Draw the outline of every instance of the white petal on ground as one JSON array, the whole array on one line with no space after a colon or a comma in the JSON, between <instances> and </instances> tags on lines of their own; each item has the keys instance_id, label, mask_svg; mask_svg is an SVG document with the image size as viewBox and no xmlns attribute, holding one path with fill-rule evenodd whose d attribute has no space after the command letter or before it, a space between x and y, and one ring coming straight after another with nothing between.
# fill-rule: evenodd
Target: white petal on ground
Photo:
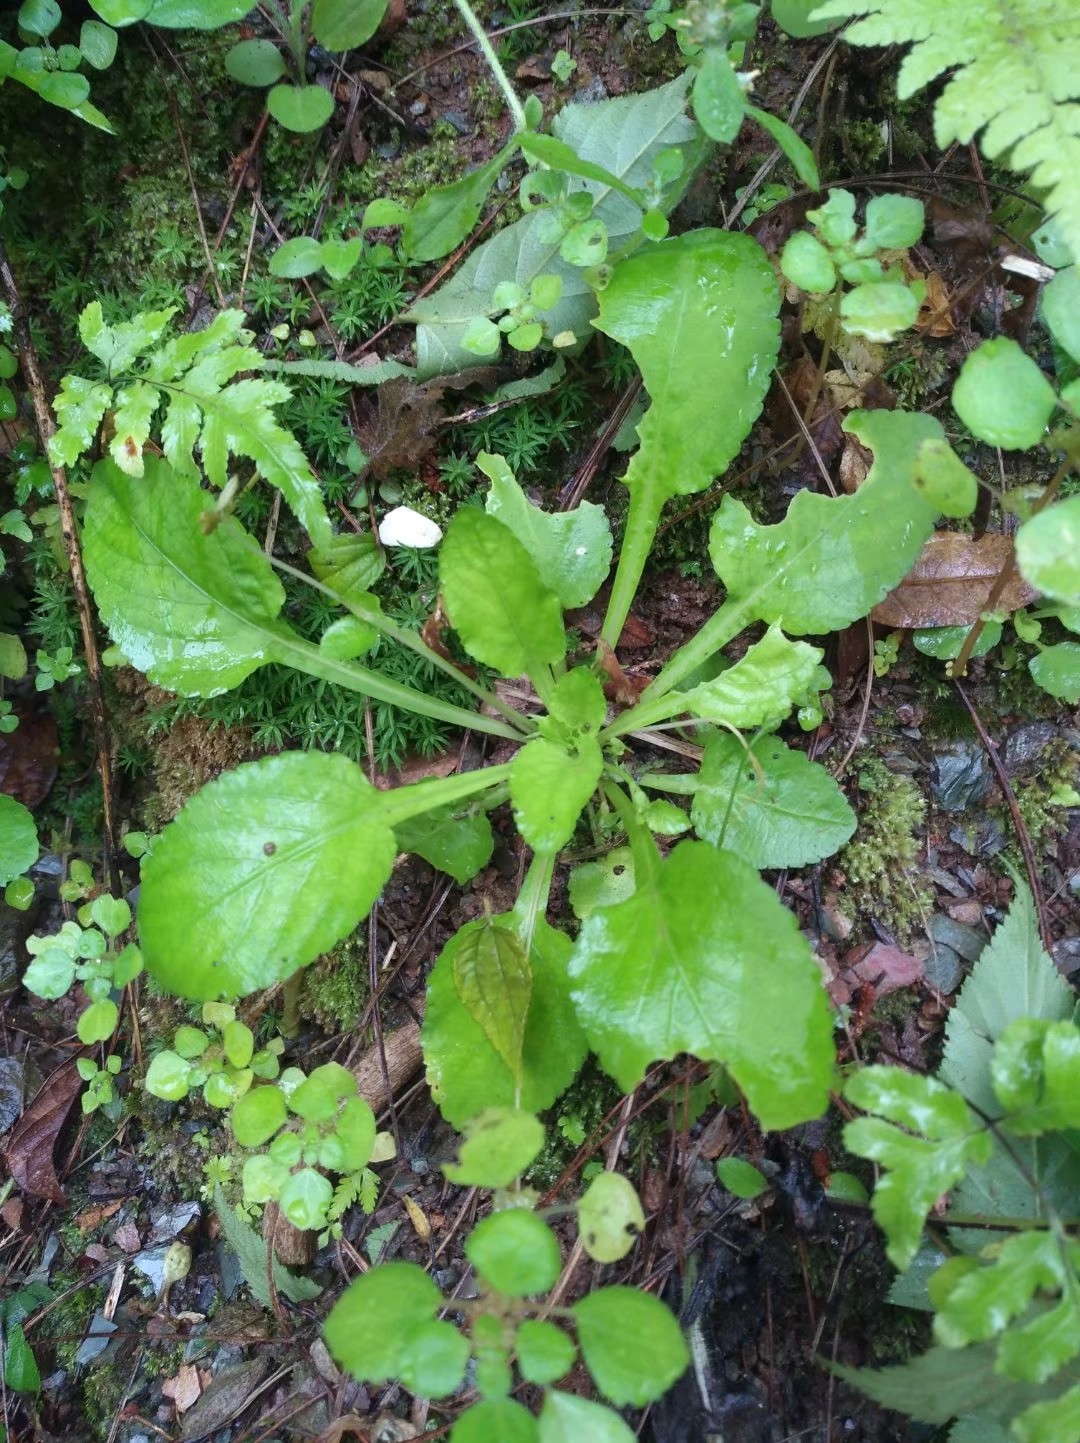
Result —
<instances>
[{"instance_id":1,"label":"white petal on ground","mask_svg":"<svg viewBox=\"0 0 1080 1443\"><path fill-rule=\"evenodd\" d=\"M430 548L438 544L442 537L442 532L439 526L427 517L404 505L390 511L383 519L379 526L379 538L385 547L405 546L423 549Z\"/></svg>"}]
</instances>

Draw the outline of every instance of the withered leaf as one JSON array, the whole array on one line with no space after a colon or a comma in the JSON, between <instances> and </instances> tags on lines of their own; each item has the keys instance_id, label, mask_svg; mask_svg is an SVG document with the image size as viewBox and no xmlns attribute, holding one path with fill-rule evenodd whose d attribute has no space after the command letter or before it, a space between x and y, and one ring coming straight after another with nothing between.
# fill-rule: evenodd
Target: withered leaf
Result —
<instances>
[{"instance_id":1,"label":"withered leaf","mask_svg":"<svg viewBox=\"0 0 1080 1443\"><path fill-rule=\"evenodd\" d=\"M64 1204L65 1196L55 1170L53 1154L57 1139L72 1105L83 1085L73 1060L63 1064L50 1075L11 1132L4 1154L11 1176L24 1192L60 1204Z\"/></svg>"},{"instance_id":2,"label":"withered leaf","mask_svg":"<svg viewBox=\"0 0 1080 1443\"><path fill-rule=\"evenodd\" d=\"M401 376L379 386L374 397L364 396L357 400L357 440L368 457L370 474L381 480L397 467L415 472L421 459L433 449L435 434L445 418L441 403L446 390L459 390L470 385L490 383L497 373L489 366L466 371L455 377L440 377L418 385Z\"/></svg>"},{"instance_id":3,"label":"withered leaf","mask_svg":"<svg viewBox=\"0 0 1080 1443\"><path fill-rule=\"evenodd\" d=\"M890 628L905 629L972 625L986 607L988 598L1013 550L1012 538L999 534L987 534L977 539L962 533L940 532L929 538L909 575L870 613L873 620ZM1009 580L1000 599L995 603L996 609L1013 613L1038 595L1017 572Z\"/></svg>"}]
</instances>

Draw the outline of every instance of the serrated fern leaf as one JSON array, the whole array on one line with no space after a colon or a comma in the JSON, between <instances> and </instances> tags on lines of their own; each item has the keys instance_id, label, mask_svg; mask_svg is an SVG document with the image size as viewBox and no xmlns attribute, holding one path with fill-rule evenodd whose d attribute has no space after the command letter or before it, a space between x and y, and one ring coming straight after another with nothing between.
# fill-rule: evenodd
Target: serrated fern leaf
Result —
<instances>
[{"instance_id":1,"label":"serrated fern leaf","mask_svg":"<svg viewBox=\"0 0 1080 1443\"><path fill-rule=\"evenodd\" d=\"M1033 184L1045 193L1047 207L1076 258L1080 260L1080 7L1072 0L876 0L826 0L812 14L815 19L860 17L844 34L851 43L876 46L912 44L898 76L898 98L905 99L946 71L954 70L935 106L935 136L938 144L966 143L981 133L981 148L988 158L1007 157L1013 169L1030 173Z\"/></svg>"},{"instance_id":2,"label":"serrated fern leaf","mask_svg":"<svg viewBox=\"0 0 1080 1443\"><path fill-rule=\"evenodd\" d=\"M133 476L143 475L143 452L160 407L165 407L160 429L163 452L177 474L198 480L197 450L207 477L219 489L227 484L230 457L249 459L260 476L278 489L317 548L331 540L331 529L318 481L294 435L279 423L273 409L289 399L291 392L283 382L244 375L264 368L265 360L243 329L244 315L240 310L224 310L204 329L160 342L174 311L147 312L115 326L105 325L100 304L94 301L80 315L79 330L84 344L108 369L112 386L66 375L54 405L60 423L49 447L55 461L69 466L91 447L108 406L114 405L114 433L109 452L120 469Z\"/></svg>"},{"instance_id":3,"label":"serrated fern leaf","mask_svg":"<svg viewBox=\"0 0 1080 1443\"><path fill-rule=\"evenodd\" d=\"M887 1257L901 1270L907 1267L917 1252L926 1218L934 1204L965 1175L971 1163L986 1163L990 1152L990 1137L958 1092L933 1079L886 1066L871 1066L853 1075L844 1091L849 1102L875 1116L861 1117L845 1126L844 1143L851 1152L887 1168L875 1187L872 1204L874 1216L887 1237Z\"/></svg>"}]
</instances>

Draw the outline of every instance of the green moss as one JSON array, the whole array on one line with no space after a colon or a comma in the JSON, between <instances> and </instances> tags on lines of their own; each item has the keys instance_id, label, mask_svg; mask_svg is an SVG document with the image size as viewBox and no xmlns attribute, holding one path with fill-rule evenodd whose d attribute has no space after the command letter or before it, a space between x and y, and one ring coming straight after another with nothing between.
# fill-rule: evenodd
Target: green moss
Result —
<instances>
[{"instance_id":1,"label":"green moss","mask_svg":"<svg viewBox=\"0 0 1080 1443\"><path fill-rule=\"evenodd\" d=\"M858 829L854 838L837 857L838 866L846 876L845 902L863 919L875 917L904 941L926 920L932 899L930 884L916 870L921 843L919 834L926 820L926 802L917 784L911 778L890 772L880 759L872 759L863 766L859 778Z\"/></svg>"},{"instance_id":2,"label":"green moss","mask_svg":"<svg viewBox=\"0 0 1080 1443\"><path fill-rule=\"evenodd\" d=\"M357 931L332 952L303 972L298 1006L301 1017L315 1022L329 1033L348 1031L356 1025L363 1005L369 993L366 944L362 932Z\"/></svg>"},{"instance_id":3,"label":"green moss","mask_svg":"<svg viewBox=\"0 0 1080 1443\"><path fill-rule=\"evenodd\" d=\"M1036 858L1041 858L1052 852L1069 828L1069 813L1064 798L1080 787L1080 757L1064 738L1055 738L1040 754L1030 776L1012 777L1012 785L1019 812L1029 835ZM997 812L1005 832L1014 838L1003 855L1018 870L1023 871L1025 864L1017 841L1011 814L1006 805Z\"/></svg>"}]
</instances>

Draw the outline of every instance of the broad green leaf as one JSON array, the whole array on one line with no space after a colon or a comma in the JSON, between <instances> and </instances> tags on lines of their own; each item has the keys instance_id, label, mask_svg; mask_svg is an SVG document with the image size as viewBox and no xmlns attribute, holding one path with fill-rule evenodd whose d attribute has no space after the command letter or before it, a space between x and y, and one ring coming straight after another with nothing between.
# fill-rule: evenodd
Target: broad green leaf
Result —
<instances>
[{"instance_id":1,"label":"broad green leaf","mask_svg":"<svg viewBox=\"0 0 1080 1443\"><path fill-rule=\"evenodd\" d=\"M561 745L541 737L528 741L518 752L511 765L510 792L517 829L528 844L537 852L554 853L570 842L582 811L598 785L604 764L601 747L594 737L583 736L572 745Z\"/></svg>"},{"instance_id":2,"label":"broad green leaf","mask_svg":"<svg viewBox=\"0 0 1080 1443\"><path fill-rule=\"evenodd\" d=\"M850 1368L833 1364L830 1370L886 1408L900 1410L925 1423L946 1424L955 1417L970 1415L1007 1424L1023 1410L1046 1398L1046 1387L1007 1379L997 1369L997 1346L988 1342L957 1350L938 1345L900 1366L878 1370ZM1063 1443L1069 1432L1041 1438L1038 1443ZM975 1434L979 1443L987 1443L995 1436L989 1427ZM1019 1427L1015 1433L1027 1443L1036 1442Z\"/></svg>"},{"instance_id":3,"label":"broad green leaf","mask_svg":"<svg viewBox=\"0 0 1080 1443\"><path fill-rule=\"evenodd\" d=\"M361 1096L352 1096L346 1100L337 1119L335 1135L341 1146L343 1170L353 1172L365 1166L372 1160L377 1132L376 1120L370 1104Z\"/></svg>"},{"instance_id":4,"label":"broad green leaf","mask_svg":"<svg viewBox=\"0 0 1080 1443\"><path fill-rule=\"evenodd\" d=\"M55 1000L65 995L75 981L75 964L71 955L62 947L53 945L47 947L32 959L23 977L23 984L30 992L47 1000ZM0 813L9 798L0 796Z\"/></svg>"},{"instance_id":5,"label":"broad green leaf","mask_svg":"<svg viewBox=\"0 0 1080 1443\"><path fill-rule=\"evenodd\" d=\"M287 1116L285 1100L279 1088L272 1085L250 1089L235 1105L230 1115L230 1124L238 1143L244 1147L258 1147L268 1141L285 1123Z\"/></svg>"},{"instance_id":6,"label":"broad green leaf","mask_svg":"<svg viewBox=\"0 0 1080 1443\"><path fill-rule=\"evenodd\" d=\"M293 1226L301 1230L318 1229L326 1226L326 1213L333 1197L333 1187L327 1178L313 1168L305 1167L290 1175L280 1188L277 1201L282 1213Z\"/></svg>"},{"instance_id":7,"label":"broad green leaf","mask_svg":"<svg viewBox=\"0 0 1080 1443\"><path fill-rule=\"evenodd\" d=\"M386 566L385 558L372 534L351 532L331 537L327 543L308 552L308 560L314 575L347 602L355 600L366 606L370 599L370 589L381 576Z\"/></svg>"},{"instance_id":8,"label":"broad green leaf","mask_svg":"<svg viewBox=\"0 0 1080 1443\"><path fill-rule=\"evenodd\" d=\"M54 463L70 466L93 445L103 417L112 400L112 388L104 383L90 381L77 375L66 374L53 403L59 425L49 444L49 452Z\"/></svg>"},{"instance_id":9,"label":"broad green leaf","mask_svg":"<svg viewBox=\"0 0 1080 1443\"><path fill-rule=\"evenodd\" d=\"M738 134L746 113L747 95L727 56L724 48L711 44L703 52L693 85L693 104L695 116L705 132L711 139L723 144L730 144Z\"/></svg>"},{"instance_id":10,"label":"broad green leaf","mask_svg":"<svg viewBox=\"0 0 1080 1443\"><path fill-rule=\"evenodd\" d=\"M367 913L392 869L396 848L392 831L381 815L383 797L365 779L359 767L342 756L312 752L283 754L236 768L198 792L161 834L143 865L139 920L147 971L175 995L203 1000L245 994L279 982L338 943ZM177 916L192 918L191 929L176 928Z\"/></svg>"},{"instance_id":11,"label":"broad green leaf","mask_svg":"<svg viewBox=\"0 0 1080 1443\"><path fill-rule=\"evenodd\" d=\"M428 1398L444 1397L458 1390L463 1381L471 1351L469 1341L454 1323L433 1320L418 1325L409 1331L406 1351L401 1370L401 1380L412 1392Z\"/></svg>"},{"instance_id":12,"label":"broad green leaf","mask_svg":"<svg viewBox=\"0 0 1080 1443\"><path fill-rule=\"evenodd\" d=\"M87 573L101 616L127 660L159 685L188 695L212 696L239 684L251 671L276 657L275 642L293 634L278 618L285 594L260 546L229 516L207 534L199 523L209 498L193 479L177 477L164 461L147 457L145 478L136 482L107 460L94 467L88 500L84 539Z\"/></svg>"},{"instance_id":13,"label":"broad green leaf","mask_svg":"<svg viewBox=\"0 0 1080 1443\"><path fill-rule=\"evenodd\" d=\"M537 1421L525 1407L509 1398L487 1398L474 1405L458 1417L451 1430L450 1443L490 1443L496 1439L501 1443L538 1443L539 1435ZM526 1323L521 1331L526 1327L537 1326Z\"/></svg>"},{"instance_id":14,"label":"broad green leaf","mask_svg":"<svg viewBox=\"0 0 1080 1443\"><path fill-rule=\"evenodd\" d=\"M615 645L649 554L661 510L668 499L702 490L724 471L739 450L763 404L779 345L779 297L775 276L763 250L747 235L701 228L654 245L616 266L609 284L601 293L597 328L629 348L640 369L651 404L636 428L641 443L623 479L630 492L630 509L604 629L605 640Z\"/></svg>"},{"instance_id":15,"label":"broad green leaf","mask_svg":"<svg viewBox=\"0 0 1080 1443\"><path fill-rule=\"evenodd\" d=\"M1080 1127L1080 1029L1071 1021L1049 1021L1044 1019L1020 1018L1009 1025L995 1046L991 1068L994 1090L1001 1108L1010 1115L1009 1130L1020 1135Z\"/></svg>"},{"instance_id":16,"label":"broad green leaf","mask_svg":"<svg viewBox=\"0 0 1080 1443\"><path fill-rule=\"evenodd\" d=\"M334 109L334 99L330 92L318 85L308 85L296 86L285 83L274 85L267 95L267 108L272 116L286 129L299 133L306 133L322 128L330 118Z\"/></svg>"},{"instance_id":17,"label":"broad green leaf","mask_svg":"<svg viewBox=\"0 0 1080 1443\"><path fill-rule=\"evenodd\" d=\"M102 930L108 938L114 938L126 931L131 925L132 917L130 905L124 900L107 895L101 895L94 899L90 907L90 916L94 924Z\"/></svg>"},{"instance_id":18,"label":"broad green leaf","mask_svg":"<svg viewBox=\"0 0 1080 1443\"><path fill-rule=\"evenodd\" d=\"M716 1165L717 1178L723 1187L735 1197L748 1200L756 1198L768 1189L769 1183L757 1167L743 1159L728 1156L719 1160Z\"/></svg>"},{"instance_id":19,"label":"broad green leaf","mask_svg":"<svg viewBox=\"0 0 1080 1443\"><path fill-rule=\"evenodd\" d=\"M638 1194L628 1179L618 1173L603 1171L593 1178L577 1206L579 1232L582 1244L588 1256L601 1263L616 1262L627 1255L645 1226L645 1215Z\"/></svg>"},{"instance_id":20,"label":"broad green leaf","mask_svg":"<svg viewBox=\"0 0 1080 1443\"><path fill-rule=\"evenodd\" d=\"M778 296L774 275L761 248L748 236L703 228L652 246L618 265L601 295L597 328L631 349L652 403L637 428L641 443L624 480L632 493L639 489L662 500L699 491L721 474L739 450L761 408L779 345ZM715 396L724 395L724 407L716 407Z\"/></svg>"},{"instance_id":21,"label":"broad green leaf","mask_svg":"<svg viewBox=\"0 0 1080 1443\"><path fill-rule=\"evenodd\" d=\"M154 0L145 16L150 23L164 27L188 30L214 30L241 20L248 12L243 0Z\"/></svg>"},{"instance_id":22,"label":"broad green leaf","mask_svg":"<svg viewBox=\"0 0 1080 1443\"><path fill-rule=\"evenodd\" d=\"M510 225L473 251L448 284L413 303L408 318L416 321L419 376L458 371L473 362L461 341L470 320L489 311L494 287L499 281L514 280L526 294L537 275L557 274L563 281L559 302L544 315L550 335L569 332L585 340L596 305L594 295L582 273L559 258L560 236L547 230L547 207L542 207ZM605 168L635 190L650 183L655 158L669 148L682 147L686 163L682 177L665 192L663 210L669 210L691 177L701 150L700 132L684 112L688 78L684 75L658 89L591 104L567 104L554 119L551 130L582 159ZM641 207L600 182L585 180L578 186L594 198L594 215L605 224L611 246L624 246L641 230Z\"/></svg>"},{"instance_id":23,"label":"broad green leaf","mask_svg":"<svg viewBox=\"0 0 1080 1443\"><path fill-rule=\"evenodd\" d=\"M829 857L853 835L857 819L828 770L774 736L759 737L747 747L730 733L722 732L708 738L690 816L701 838L729 849L759 868L802 867Z\"/></svg>"},{"instance_id":24,"label":"broad green leaf","mask_svg":"<svg viewBox=\"0 0 1080 1443\"><path fill-rule=\"evenodd\" d=\"M771 10L774 20L787 34L797 38L809 38L825 33L836 26L837 22L830 20L810 20L810 14L817 6L820 0L771 0Z\"/></svg>"},{"instance_id":25,"label":"broad green leaf","mask_svg":"<svg viewBox=\"0 0 1080 1443\"><path fill-rule=\"evenodd\" d=\"M1030 659L1028 665L1031 676L1042 689L1052 696L1074 706L1080 699L1080 643L1066 642L1043 648L1039 653Z\"/></svg>"},{"instance_id":26,"label":"broad green leaf","mask_svg":"<svg viewBox=\"0 0 1080 1443\"><path fill-rule=\"evenodd\" d=\"M497 1292L507 1297L522 1297L547 1292L558 1279L561 1267L561 1256L558 1242L550 1227L535 1212L515 1207L486 1216L478 1223L465 1243L466 1256L486 1283Z\"/></svg>"},{"instance_id":27,"label":"broad green leaf","mask_svg":"<svg viewBox=\"0 0 1080 1443\"><path fill-rule=\"evenodd\" d=\"M461 885L471 880L490 861L495 844L490 823L484 812L476 811L455 817L454 809L445 808L433 811L404 823L394 829L399 849L416 854L438 869L449 874Z\"/></svg>"},{"instance_id":28,"label":"broad green leaf","mask_svg":"<svg viewBox=\"0 0 1080 1443\"><path fill-rule=\"evenodd\" d=\"M601 1393L618 1406L642 1406L661 1396L684 1372L691 1358L679 1325L671 1311L653 1296L630 1287L604 1287L579 1300L573 1307L582 1356Z\"/></svg>"},{"instance_id":29,"label":"broad green leaf","mask_svg":"<svg viewBox=\"0 0 1080 1443\"><path fill-rule=\"evenodd\" d=\"M776 625L770 627L764 638L750 647L741 659L711 680L679 695L678 705L698 717L721 724L745 729L777 725L813 690L823 653L821 649L802 642L790 641Z\"/></svg>"},{"instance_id":30,"label":"broad green leaf","mask_svg":"<svg viewBox=\"0 0 1080 1443\"><path fill-rule=\"evenodd\" d=\"M637 876L638 891L629 900L591 913L582 926L570 961L578 1017L603 1066L626 1091L638 1085L650 1063L685 1051L728 1068L765 1128L779 1128L819 1115L825 1106L832 1073L833 1050L828 1010L817 968L792 916L747 861L702 842L681 842L647 877ZM759 1026L762 1015L771 1019L769 1028Z\"/></svg>"},{"instance_id":31,"label":"broad green leaf","mask_svg":"<svg viewBox=\"0 0 1080 1443\"><path fill-rule=\"evenodd\" d=\"M276 83L286 72L286 65L280 50L272 41L265 39L246 39L234 44L225 55L224 65L227 73L239 83L256 88L267 87ZM270 268L273 273L274 254Z\"/></svg>"},{"instance_id":32,"label":"broad green leaf","mask_svg":"<svg viewBox=\"0 0 1080 1443\"><path fill-rule=\"evenodd\" d=\"M577 1351L571 1338L560 1328L548 1321L527 1319L518 1328L515 1341L520 1372L525 1380L541 1386L554 1382L568 1372L573 1365ZM498 1432L485 1436L479 1443L490 1443L491 1438L498 1437L501 1443L509 1443L504 1432Z\"/></svg>"},{"instance_id":33,"label":"broad green leaf","mask_svg":"<svg viewBox=\"0 0 1080 1443\"><path fill-rule=\"evenodd\" d=\"M540 733L554 740L576 741L582 736L598 732L606 717L607 705L600 682L594 674L585 667L579 665L557 679L550 695L550 718L540 720Z\"/></svg>"},{"instance_id":34,"label":"broad green leaf","mask_svg":"<svg viewBox=\"0 0 1080 1443\"><path fill-rule=\"evenodd\" d=\"M1014 1422L1013 1433L1020 1443L1060 1443L1066 1439L1080 1436L1080 1382L1057 1398L1041 1402L1029 1408Z\"/></svg>"},{"instance_id":35,"label":"broad green leaf","mask_svg":"<svg viewBox=\"0 0 1080 1443\"><path fill-rule=\"evenodd\" d=\"M981 440L1004 449L1028 450L1041 441L1056 403L1054 390L1034 361L1009 337L999 337L981 344L965 361L952 391L952 407L970 431Z\"/></svg>"},{"instance_id":36,"label":"broad green leaf","mask_svg":"<svg viewBox=\"0 0 1080 1443\"><path fill-rule=\"evenodd\" d=\"M190 1089L191 1063L170 1050L163 1050L153 1058L147 1070L145 1081L146 1090L153 1096L172 1102L179 1101L186 1097Z\"/></svg>"},{"instance_id":37,"label":"broad green leaf","mask_svg":"<svg viewBox=\"0 0 1080 1443\"><path fill-rule=\"evenodd\" d=\"M33 816L24 805L6 794L0 794L0 887L5 885L25 872L37 861L39 854L38 838Z\"/></svg>"},{"instance_id":38,"label":"broad green leaf","mask_svg":"<svg viewBox=\"0 0 1080 1443\"><path fill-rule=\"evenodd\" d=\"M62 11L56 0L24 0L18 11L18 27L29 35L40 37L48 36L61 23Z\"/></svg>"},{"instance_id":39,"label":"broad green leaf","mask_svg":"<svg viewBox=\"0 0 1080 1443\"><path fill-rule=\"evenodd\" d=\"M363 45L376 33L387 8L387 0L314 0L310 23L316 40L329 51L343 51Z\"/></svg>"},{"instance_id":40,"label":"broad green leaf","mask_svg":"<svg viewBox=\"0 0 1080 1443\"><path fill-rule=\"evenodd\" d=\"M41 1381L40 1374L34 1354L27 1341L22 1326L17 1322L6 1322L3 1328L4 1348L2 1363L3 1380L6 1387L16 1392L39 1392Z\"/></svg>"},{"instance_id":41,"label":"broad green leaf","mask_svg":"<svg viewBox=\"0 0 1080 1443\"><path fill-rule=\"evenodd\" d=\"M331 624L319 639L320 651L335 659L350 660L367 653L373 647L379 636L378 630L373 626L351 615ZM379 607L375 597L368 595L373 611Z\"/></svg>"},{"instance_id":42,"label":"broad green leaf","mask_svg":"<svg viewBox=\"0 0 1080 1443\"><path fill-rule=\"evenodd\" d=\"M459 1150L459 1163L444 1165L443 1170L448 1179L460 1186L481 1186L487 1188L507 1188L537 1158L544 1144L544 1127L532 1113L509 1107L492 1106L477 1112L464 1125L464 1134Z\"/></svg>"},{"instance_id":43,"label":"broad green leaf","mask_svg":"<svg viewBox=\"0 0 1080 1443\"><path fill-rule=\"evenodd\" d=\"M207 1034L200 1029L187 1025L179 1027L174 1036L174 1048L178 1055L186 1059L193 1059L202 1055L209 1045L210 1040Z\"/></svg>"},{"instance_id":44,"label":"broad green leaf","mask_svg":"<svg viewBox=\"0 0 1080 1443\"><path fill-rule=\"evenodd\" d=\"M363 250L363 241L361 237L356 236L348 239L332 239L322 242L322 265L331 279L340 280L349 275L356 265Z\"/></svg>"},{"instance_id":45,"label":"broad green leaf","mask_svg":"<svg viewBox=\"0 0 1080 1443\"><path fill-rule=\"evenodd\" d=\"M1020 571L1029 583L1047 596L1069 607L1080 606L1080 496L1074 496L1045 508L1021 526L1016 536L1016 556Z\"/></svg>"},{"instance_id":46,"label":"broad green leaf","mask_svg":"<svg viewBox=\"0 0 1080 1443\"><path fill-rule=\"evenodd\" d=\"M322 268L323 260L322 244L316 238L300 236L289 240L277 248L270 260L268 269L272 275L290 279L308 277Z\"/></svg>"},{"instance_id":47,"label":"broad green leaf","mask_svg":"<svg viewBox=\"0 0 1080 1443\"><path fill-rule=\"evenodd\" d=\"M805 230L798 230L789 237L781 254L781 266L784 276L803 291L820 294L831 291L836 283L836 270L829 251L816 236Z\"/></svg>"},{"instance_id":48,"label":"broad green leaf","mask_svg":"<svg viewBox=\"0 0 1080 1443\"><path fill-rule=\"evenodd\" d=\"M463 242L472 230L492 187L513 155L516 146L511 144L500 151L486 163L450 185L432 187L425 192L409 212L402 229L402 244L407 259L414 265L441 259ZM490 309L486 304L481 310Z\"/></svg>"},{"instance_id":49,"label":"broad green leaf","mask_svg":"<svg viewBox=\"0 0 1080 1443\"><path fill-rule=\"evenodd\" d=\"M599 861L581 864L571 870L568 886L571 904L575 916L582 921L598 908L610 906L630 898L635 891L633 857L630 848L622 847L613 850Z\"/></svg>"},{"instance_id":50,"label":"broad green leaf","mask_svg":"<svg viewBox=\"0 0 1080 1443\"><path fill-rule=\"evenodd\" d=\"M85 20L80 29L79 49L86 63L99 70L105 70L111 65L116 53L118 42L115 30L99 21L93 20Z\"/></svg>"},{"instance_id":51,"label":"broad green leaf","mask_svg":"<svg viewBox=\"0 0 1080 1443\"><path fill-rule=\"evenodd\" d=\"M845 1146L854 1153L887 1168L875 1186L872 1205L874 1216L887 1238L887 1255L897 1268L904 1270L917 1253L928 1211L965 1173L970 1162L985 1163L990 1155L990 1137L959 1093L935 1079L886 1066L870 1066L852 1075L844 1091L849 1102L876 1116L858 1118L844 1128Z\"/></svg>"},{"instance_id":52,"label":"broad green leaf","mask_svg":"<svg viewBox=\"0 0 1080 1443\"><path fill-rule=\"evenodd\" d=\"M76 1033L85 1045L91 1045L108 1040L112 1035L116 1027L119 1015L117 1005L108 999L90 1003L79 1016Z\"/></svg>"},{"instance_id":53,"label":"broad green leaf","mask_svg":"<svg viewBox=\"0 0 1080 1443\"><path fill-rule=\"evenodd\" d=\"M440 553L440 581L447 615L470 655L508 677L542 674L547 666L562 659L566 646L559 601L544 584L530 556L510 530L494 518L472 508L460 508L450 523Z\"/></svg>"},{"instance_id":54,"label":"broad green leaf","mask_svg":"<svg viewBox=\"0 0 1080 1443\"><path fill-rule=\"evenodd\" d=\"M455 951L453 959L454 984L460 1000L518 1083L521 1076L524 1033L532 992L532 976L528 957L515 931L484 918Z\"/></svg>"},{"instance_id":55,"label":"broad green leaf","mask_svg":"<svg viewBox=\"0 0 1080 1443\"><path fill-rule=\"evenodd\" d=\"M946 1042L939 1074L942 1081L955 1088L982 1113L994 1119L1002 1115L992 1084L991 1065L993 1048L1010 1024L1021 1018L1072 1020L1076 1006L1075 996L1042 946L1032 895L1025 884L1017 882L1011 909L978 959L946 1019Z\"/></svg>"},{"instance_id":56,"label":"broad green leaf","mask_svg":"<svg viewBox=\"0 0 1080 1443\"><path fill-rule=\"evenodd\" d=\"M545 1393L539 1420L539 1443L581 1443L587 1439L589 1443L636 1443L636 1435L614 1411L577 1395L550 1389Z\"/></svg>"},{"instance_id":57,"label":"broad green leaf","mask_svg":"<svg viewBox=\"0 0 1080 1443\"><path fill-rule=\"evenodd\" d=\"M864 238L859 244L859 251L869 253L893 249L904 249L916 244L922 236L925 220L925 210L922 202L914 197L895 194L873 196L867 203L865 215Z\"/></svg>"},{"instance_id":58,"label":"broad green leaf","mask_svg":"<svg viewBox=\"0 0 1080 1443\"><path fill-rule=\"evenodd\" d=\"M902 331L914 325L918 315L920 301L916 293L903 283L873 282L855 286L842 296L840 304L841 326L850 335L862 337L874 343L889 343Z\"/></svg>"},{"instance_id":59,"label":"broad green leaf","mask_svg":"<svg viewBox=\"0 0 1080 1443\"><path fill-rule=\"evenodd\" d=\"M854 495L831 498L804 490L795 496L783 521L771 526L758 525L742 503L727 496L713 519L709 554L727 589L728 603L742 604L749 618L766 620L797 636L839 630L865 615L907 574L933 529L936 512L911 484L922 441L944 437L939 423L927 415L880 411L853 413L844 428L874 452L874 465Z\"/></svg>"},{"instance_id":60,"label":"broad green leaf","mask_svg":"<svg viewBox=\"0 0 1080 1443\"><path fill-rule=\"evenodd\" d=\"M1054 338L1074 361L1080 362L1080 266L1073 265L1057 273L1041 293L1041 304L1043 317Z\"/></svg>"},{"instance_id":61,"label":"broad green leaf","mask_svg":"<svg viewBox=\"0 0 1080 1443\"><path fill-rule=\"evenodd\" d=\"M948 517L967 517L974 509L978 495L978 478L960 459L945 439L927 439L919 446L913 483L930 505Z\"/></svg>"},{"instance_id":62,"label":"broad green leaf","mask_svg":"<svg viewBox=\"0 0 1080 1443\"><path fill-rule=\"evenodd\" d=\"M478 468L492 481L485 505L487 512L508 527L530 555L547 587L555 593L564 609L582 607L592 599L608 574L612 553L611 529L602 508L586 501L570 512L546 513L529 501L503 457L480 451L476 459Z\"/></svg>"},{"instance_id":63,"label":"broad green leaf","mask_svg":"<svg viewBox=\"0 0 1080 1443\"><path fill-rule=\"evenodd\" d=\"M428 1083L446 1121L459 1128L471 1117L490 1105L513 1106L516 1100L513 1073L462 1002L454 982L454 962L457 951L484 923L476 921L467 924L447 943L428 979L428 999L421 1033ZM533 989L524 1029L520 1106L535 1112L548 1108L576 1075L588 1048L571 1002L568 969L571 940L541 919L537 921L529 957ZM492 925L512 926L512 913L492 919Z\"/></svg>"},{"instance_id":64,"label":"broad green leaf","mask_svg":"<svg viewBox=\"0 0 1080 1443\"><path fill-rule=\"evenodd\" d=\"M12 633L0 632L0 676L13 680L19 680L26 675L28 665L25 648L20 638Z\"/></svg>"}]
</instances>

